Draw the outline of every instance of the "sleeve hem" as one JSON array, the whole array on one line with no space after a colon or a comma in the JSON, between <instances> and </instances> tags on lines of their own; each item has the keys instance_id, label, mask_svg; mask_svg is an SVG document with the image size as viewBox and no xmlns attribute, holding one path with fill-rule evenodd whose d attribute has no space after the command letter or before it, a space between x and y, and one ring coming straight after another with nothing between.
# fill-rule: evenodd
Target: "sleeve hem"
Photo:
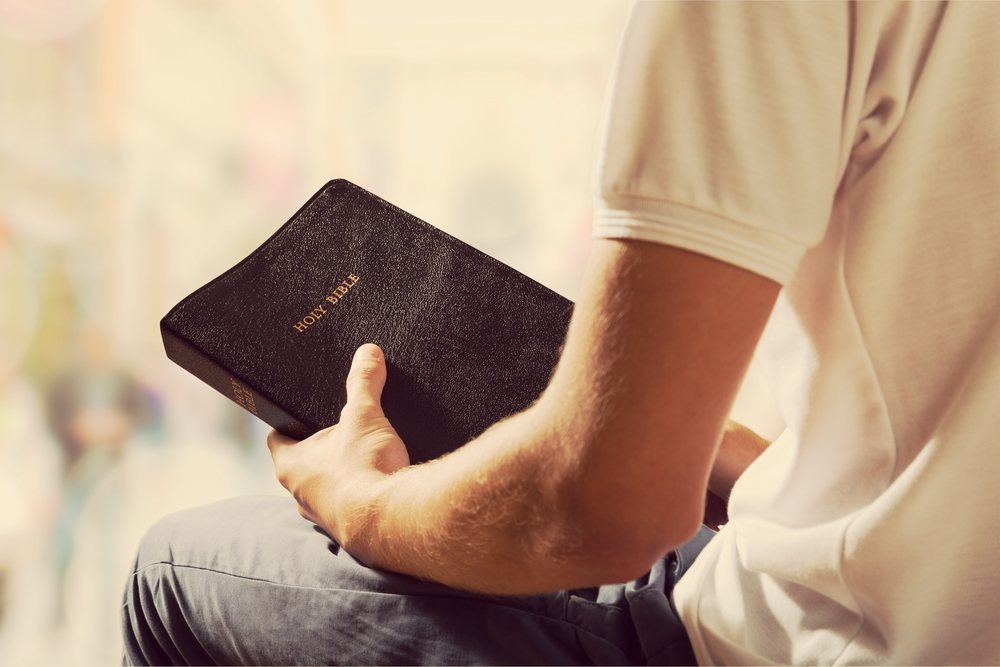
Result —
<instances>
[{"instance_id":1,"label":"sleeve hem","mask_svg":"<svg viewBox=\"0 0 1000 667\"><path fill-rule=\"evenodd\" d=\"M654 242L690 250L743 268L785 285L790 281L807 247L775 232L746 224L704 211L669 202L629 196L598 197L595 207L593 235L599 238L623 238Z\"/></svg>"}]
</instances>

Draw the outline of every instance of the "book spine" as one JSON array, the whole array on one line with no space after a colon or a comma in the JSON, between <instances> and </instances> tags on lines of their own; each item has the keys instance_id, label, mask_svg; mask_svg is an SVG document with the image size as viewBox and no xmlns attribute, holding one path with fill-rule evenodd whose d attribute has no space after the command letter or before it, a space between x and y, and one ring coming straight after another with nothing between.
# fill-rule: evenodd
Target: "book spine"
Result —
<instances>
[{"instance_id":1,"label":"book spine","mask_svg":"<svg viewBox=\"0 0 1000 667\"><path fill-rule=\"evenodd\" d=\"M292 438L300 439L311 436L318 428L311 428L291 415L284 409L266 398L235 373L231 372L161 322L161 332L165 351L168 358L209 385L244 409L261 419L279 431Z\"/></svg>"}]
</instances>

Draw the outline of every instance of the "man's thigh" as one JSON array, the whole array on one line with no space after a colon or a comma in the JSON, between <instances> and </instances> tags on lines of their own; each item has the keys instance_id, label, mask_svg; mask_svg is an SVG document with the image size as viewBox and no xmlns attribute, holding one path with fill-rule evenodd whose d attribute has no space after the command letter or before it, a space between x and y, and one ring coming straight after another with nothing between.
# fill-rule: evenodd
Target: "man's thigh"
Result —
<instances>
[{"instance_id":1,"label":"man's thigh","mask_svg":"<svg viewBox=\"0 0 1000 667\"><path fill-rule=\"evenodd\" d=\"M527 597L496 597L462 593L443 586L369 568L358 563L317 528L299 516L291 499L250 496L172 515L155 525L144 539L126 589L123 613L126 660L130 662L206 664L417 664L567 664L635 662L643 659L624 591L577 591Z\"/></svg>"}]
</instances>

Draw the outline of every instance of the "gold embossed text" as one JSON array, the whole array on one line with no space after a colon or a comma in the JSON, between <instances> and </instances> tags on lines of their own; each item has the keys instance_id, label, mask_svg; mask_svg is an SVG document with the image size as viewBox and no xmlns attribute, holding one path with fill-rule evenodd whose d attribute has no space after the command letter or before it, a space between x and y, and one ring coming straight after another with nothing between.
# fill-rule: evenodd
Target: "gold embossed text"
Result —
<instances>
[{"instance_id":1,"label":"gold embossed text","mask_svg":"<svg viewBox=\"0 0 1000 667\"><path fill-rule=\"evenodd\" d=\"M317 322L328 313L327 308L334 306L347 295L350 290L360 281L360 277L351 273L338 285L330 290L321 303L314 308L306 315L292 326L299 333L305 332L311 326Z\"/></svg>"},{"instance_id":2,"label":"gold embossed text","mask_svg":"<svg viewBox=\"0 0 1000 667\"><path fill-rule=\"evenodd\" d=\"M233 378L230 378L231 385L235 402L245 409L251 412L252 414L257 415L257 410L252 392Z\"/></svg>"}]
</instances>

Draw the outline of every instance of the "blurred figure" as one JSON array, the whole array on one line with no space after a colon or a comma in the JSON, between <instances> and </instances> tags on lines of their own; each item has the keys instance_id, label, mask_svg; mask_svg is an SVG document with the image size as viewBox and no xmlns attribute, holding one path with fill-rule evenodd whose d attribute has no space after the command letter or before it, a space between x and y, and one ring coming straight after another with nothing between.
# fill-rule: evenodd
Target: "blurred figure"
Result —
<instances>
[{"instance_id":1,"label":"blurred figure","mask_svg":"<svg viewBox=\"0 0 1000 667\"><path fill-rule=\"evenodd\" d=\"M4 315L0 335L0 665L29 665L46 663L45 645L36 639L50 628L54 614L55 590L51 574L50 543L58 505L60 455L46 430L43 405L35 386L22 375L20 364L37 324L36 289L30 273L8 237L3 222L0 218L0 300L0 312Z\"/></svg>"},{"instance_id":2,"label":"blurred figure","mask_svg":"<svg viewBox=\"0 0 1000 667\"><path fill-rule=\"evenodd\" d=\"M239 495L257 493L270 487L277 494L280 490L272 475L266 448L260 445L263 433L250 433L251 428L264 429L247 423L253 418L240 409L220 400L208 422L217 426L196 437L172 435L165 439L158 429L133 429L115 458L94 483L76 513L73 529L73 548L66 563L62 593L63 624L60 628L59 652L53 659L65 663L103 665L117 662L123 654L119 620L123 574L131 566L136 546L149 524L180 507L191 507ZM233 425L234 413L240 413L240 420Z\"/></svg>"},{"instance_id":3,"label":"blurred figure","mask_svg":"<svg viewBox=\"0 0 1000 667\"><path fill-rule=\"evenodd\" d=\"M75 528L80 511L92 490L118 459L125 444L134 431L152 421L151 401L131 375L113 365L106 336L96 329L87 329L82 334L79 361L54 379L48 391L48 413L49 425L62 450L62 496L55 529L55 549L57 588L61 592L66 568L73 552Z\"/></svg>"}]
</instances>

